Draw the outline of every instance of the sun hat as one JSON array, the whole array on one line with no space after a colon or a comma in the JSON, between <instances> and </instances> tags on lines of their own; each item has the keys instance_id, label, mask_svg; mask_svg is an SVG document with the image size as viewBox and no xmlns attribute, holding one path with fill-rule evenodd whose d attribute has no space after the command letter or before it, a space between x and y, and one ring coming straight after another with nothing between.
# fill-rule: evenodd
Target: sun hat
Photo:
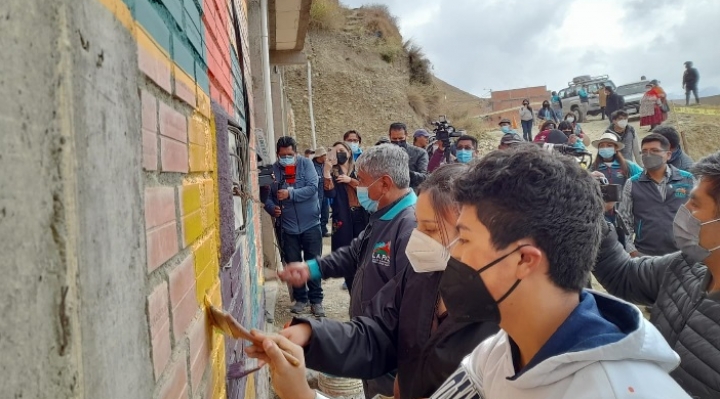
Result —
<instances>
[{"instance_id":1,"label":"sun hat","mask_svg":"<svg viewBox=\"0 0 720 399\"><path fill-rule=\"evenodd\" d=\"M622 150L625 146L620 140L618 136L614 133L610 132L606 132L597 140L593 140L592 145L596 148L598 148L600 143L611 143L617 146L617 150Z\"/></svg>"}]
</instances>

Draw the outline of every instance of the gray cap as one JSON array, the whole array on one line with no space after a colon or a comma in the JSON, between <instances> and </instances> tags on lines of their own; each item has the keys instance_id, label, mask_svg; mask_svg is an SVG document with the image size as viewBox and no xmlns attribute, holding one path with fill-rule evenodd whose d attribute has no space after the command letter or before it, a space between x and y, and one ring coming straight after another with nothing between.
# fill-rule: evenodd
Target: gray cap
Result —
<instances>
[{"instance_id":1,"label":"gray cap","mask_svg":"<svg viewBox=\"0 0 720 399\"><path fill-rule=\"evenodd\" d=\"M515 133L509 133L502 136L500 144L503 145L508 145L521 143L524 141L522 137L519 134Z\"/></svg>"}]
</instances>

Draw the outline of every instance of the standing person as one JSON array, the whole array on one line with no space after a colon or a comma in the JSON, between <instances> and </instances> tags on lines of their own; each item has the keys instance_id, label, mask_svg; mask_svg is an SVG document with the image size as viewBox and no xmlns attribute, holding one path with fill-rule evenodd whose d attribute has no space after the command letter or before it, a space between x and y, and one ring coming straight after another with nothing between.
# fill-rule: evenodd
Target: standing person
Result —
<instances>
[{"instance_id":1,"label":"standing person","mask_svg":"<svg viewBox=\"0 0 720 399\"><path fill-rule=\"evenodd\" d=\"M319 147L314 151L313 158L313 162L318 178L318 198L320 206L320 222L321 232L323 237L331 237L328 230L329 214L329 204L328 199L324 194L324 179L327 157L327 150L323 147Z\"/></svg>"},{"instance_id":2,"label":"standing person","mask_svg":"<svg viewBox=\"0 0 720 399\"><path fill-rule=\"evenodd\" d=\"M542 106L542 107L538 112L538 117L541 121L546 122L551 121L557 123L557 117L553 111L550 107L550 103L547 101L543 101Z\"/></svg>"},{"instance_id":3,"label":"standing person","mask_svg":"<svg viewBox=\"0 0 720 399\"><path fill-rule=\"evenodd\" d=\"M614 112L620 110L624 110L625 104L624 97L614 92L613 86L606 86L603 91L606 93L606 100L605 111L604 115L607 115L609 120L613 119L611 117Z\"/></svg>"},{"instance_id":4,"label":"standing person","mask_svg":"<svg viewBox=\"0 0 720 399\"><path fill-rule=\"evenodd\" d=\"M534 114L531 106L530 105L529 99L524 99L521 107L519 111L520 117L523 133L523 138L529 142L533 140L532 133L532 129L534 122Z\"/></svg>"},{"instance_id":5,"label":"standing person","mask_svg":"<svg viewBox=\"0 0 720 399\"><path fill-rule=\"evenodd\" d=\"M456 144L456 162L466 164L470 162L478 157L478 141L475 137L468 135L462 135L457 139ZM515 133L513 130L511 133Z\"/></svg>"},{"instance_id":6,"label":"standing person","mask_svg":"<svg viewBox=\"0 0 720 399\"><path fill-rule=\"evenodd\" d=\"M662 115L662 120L663 122L667 120L669 111L670 111L669 105L667 99L667 95L666 93L659 84L660 82L654 79L650 82L654 85L654 89L660 101L660 108Z\"/></svg>"},{"instance_id":7,"label":"standing person","mask_svg":"<svg viewBox=\"0 0 720 399\"><path fill-rule=\"evenodd\" d=\"M343 139L348 145L351 149L354 161L363 153L361 146L362 144L362 139L360 135L357 131L353 130L349 130L344 134Z\"/></svg>"},{"instance_id":8,"label":"standing person","mask_svg":"<svg viewBox=\"0 0 720 399\"><path fill-rule=\"evenodd\" d=\"M693 64L690 60L684 63L686 69L683 74L683 89L685 90L686 100L686 106L689 106L690 98L690 93L693 93L696 101L696 105L700 103L698 95L698 85L700 77L699 73L697 69L693 67Z\"/></svg>"},{"instance_id":9,"label":"standing person","mask_svg":"<svg viewBox=\"0 0 720 399\"><path fill-rule=\"evenodd\" d=\"M695 183L695 179L689 172L680 170L666 163L670 157L669 142L664 136L654 133L645 137L642 141L642 154L645 170L626 181L623 191L622 200L619 205L619 211L624 219L633 227L635 237L627 242L626 247L628 252L634 257L645 255L656 256L669 254L678 250L673 237L673 220L679 208L687 202L689 194Z\"/></svg>"},{"instance_id":10,"label":"standing person","mask_svg":"<svg viewBox=\"0 0 720 399\"><path fill-rule=\"evenodd\" d=\"M689 156L682 150L680 142L681 141L680 136L676 129L670 126L662 125L653 129L653 133L659 134L665 137L670 144L671 157L667 163L681 170L690 171L694 163L691 157Z\"/></svg>"},{"instance_id":11,"label":"standing person","mask_svg":"<svg viewBox=\"0 0 720 399\"><path fill-rule=\"evenodd\" d=\"M580 99L580 107L579 118L578 122L585 122L587 117L587 113L589 108L589 96L588 89L587 85L583 85L578 91L578 95Z\"/></svg>"},{"instance_id":12,"label":"standing person","mask_svg":"<svg viewBox=\"0 0 720 399\"><path fill-rule=\"evenodd\" d=\"M642 158L640 152L640 144L634 128L629 123L627 111L622 110L616 110L610 117L612 124L607 128L606 132L614 133L620 137L620 140L624 145L621 151L625 159L636 163L640 166L643 167Z\"/></svg>"},{"instance_id":13,"label":"standing person","mask_svg":"<svg viewBox=\"0 0 720 399\"><path fill-rule=\"evenodd\" d=\"M644 257L631 259L617 242L612 231L608 231L602 242L594 273L599 282L612 294L634 303L653 307L649 318L680 357L680 366L670 374L693 398L706 399L717 399L720 388L720 151L696 162L691 171L700 180L689 195L690 200L678 210L673 223L673 236L681 251L661 257ZM656 397L670 397L664 394Z\"/></svg>"},{"instance_id":14,"label":"standing person","mask_svg":"<svg viewBox=\"0 0 720 399\"><path fill-rule=\"evenodd\" d=\"M639 116L641 117L640 124L641 127L646 126L650 126L650 130L659 125L663 122L663 116L661 108L662 103L660 94L652 83L648 83L646 86L646 92L640 102L640 107Z\"/></svg>"},{"instance_id":15,"label":"standing person","mask_svg":"<svg viewBox=\"0 0 720 399\"><path fill-rule=\"evenodd\" d=\"M551 96L551 107L554 113L556 123L562 119L563 115L563 107L561 99L557 93L556 91L552 91Z\"/></svg>"},{"instance_id":16,"label":"standing person","mask_svg":"<svg viewBox=\"0 0 720 399\"><path fill-rule=\"evenodd\" d=\"M607 97L608 94L605 87L599 87L597 91L594 93L598 95L600 108L601 119L604 120L606 115Z\"/></svg>"},{"instance_id":17,"label":"standing person","mask_svg":"<svg viewBox=\"0 0 720 399\"><path fill-rule=\"evenodd\" d=\"M512 122L507 118L502 118L498 125L503 133L503 134L516 133L516 131L512 129Z\"/></svg>"},{"instance_id":18,"label":"standing person","mask_svg":"<svg viewBox=\"0 0 720 399\"><path fill-rule=\"evenodd\" d=\"M391 143L400 147L408 154L409 160L410 182L410 187L415 191L428 175L428 165L429 159L427 151L413 146L408 146L407 141L407 126L403 123L392 123L389 128L389 136Z\"/></svg>"},{"instance_id":19,"label":"standing person","mask_svg":"<svg viewBox=\"0 0 720 399\"><path fill-rule=\"evenodd\" d=\"M320 208L318 198L318 176L312 161L296 154L297 144L293 138L285 136L279 138L276 145L277 161L272 167L277 182L272 185L270 194L265 203L265 210L273 217L280 218L281 234L281 250L285 261L289 263L313 259L322 254L322 236L320 226ZM293 289L293 297L295 302L290 311L296 314L304 312L309 303L313 314L319 317L325 317L323 305L323 292L320 279L315 278Z\"/></svg>"},{"instance_id":20,"label":"standing person","mask_svg":"<svg viewBox=\"0 0 720 399\"><path fill-rule=\"evenodd\" d=\"M326 179L325 190L327 196L333 199L332 206L332 225L331 248L333 252L350 245L355 238L368 226L368 213L359 202L357 191L359 183L350 147L344 142L337 142L332 146L337 155L337 164L332 167L330 179ZM350 273L344 277L343 289L352 290L354 273Z\"/></svg>"},{"instance_id":21,"label":"standing person","mask_svg":"<svg viewBox=\"0 0 720 399\"><path fill-rule=\"evenodd\" d=\"M428 132L424 129L419 129L414 132L413 137L413 145L424 150L428 151L428 145L430 136Z\"/></svg>"}]
</instances>

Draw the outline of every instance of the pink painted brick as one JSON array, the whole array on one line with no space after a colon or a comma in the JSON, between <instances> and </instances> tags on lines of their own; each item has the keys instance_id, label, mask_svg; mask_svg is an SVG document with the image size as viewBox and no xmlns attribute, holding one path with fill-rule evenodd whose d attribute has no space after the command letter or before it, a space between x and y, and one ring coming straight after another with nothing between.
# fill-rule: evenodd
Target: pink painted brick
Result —
<instances>
[{"instance_id":1,"label":"pink painted brick","mask_svg":"<svg viewBox=\"0 0 720 399\"><path fill-rule=\"evenodd\" d=\"M170 302L174 308L181 302L188 292L195 292L195 281L194 256L191 254L169 274L170 289Z\"/></svg>"},{"instance_id":2,"label":"pink painted brick","mask_svg":"<svg viewBox=\"0 0 720 399\"><path fill-rule=\"evenodd\" d=\"M164 136L172 138L183 143L187 143L187 120L184 115L162 102L160 102L159 110L160 134Z\"/></svg>"},{"instance_id":3,"label":"pink painted brick","mask_svg":"<svg viewBox=\"0 0 720 399\"><path fill-rule=\"evenodd\" d=\"M175 220L175 192L174 187L154 187L145 189L145 213L146 229L150 229Z\"/></svg>"},{"instance_id":4,"label":"pink painted brick","mask_svg":"<svg viewBox=\"0 0 720 399\"><path fill-rule=\"evenodd\" d=\"M153 132L157 132L157 101L155 97L143 89L141 92L142 122L142 128Z\"/></svg>"},{"instance_id":5,"label":"pink painted brick","mask_svg":"<svg viewBox=\"0 0 720 399\"><path fill-rule=\"evenodd\" d=\"M143 150L143 168L148 171L153 171L157 170L158 166L158 153L157 134L151 131L146 130L142 128Z\"/></svg>"},{"instance_id":6,"label":"pink painted brick","mask_svg":"<svg viewBox=\"0 0 720 399\"><path fill-rule=\"evenodd\" d=\"M191 291L188 291L176 305L172 307L173 321L173 334L176 342L182 339L192 321L197 313L198 307L195 290L195 286L193 283Z\"/></svg>"},{"instance_id":7,"label":"pink painted brick","mask_svg":"<svg viewBox=\"0 0 720 399\"><path fill-rule=\"evenodd\" d=\"M183 82L176 79L175 82L175 95L179 98L184 101L191 106L194 107L196 106L196 98L195 87L189 87Z\"/></svg>"},{"instance_id":8,"label":"pink painted brick","mask_svg":"<svg viewBox=\"0 0 720 399\"><path fill-rule=\"evenodd\" d=\"M145 75L156 83L156 84L167 92L171 92L171 72L169 66L158 60L147 50L140 45L138 45L138 67Z\"/></svg>"},{"instance_id":9,"label":"pink painted brick","mask_svg":"<svg viewBox=\"0 0 720 399\"><path fill-rule=\"evenodd\" d=\"M189 168L188 149L186 144L170 139L161 136L161 141L160 145L161 149L161 169L165 172L175 172L188 173Z\"/></svg>"},{"instance_id":10,"label":"pink painted brick","mask_svg":"<svg viewBox=\"0 0 720 399\"><path fill-rule=\"evenodd\" d=\"M205 318L199 318L190 329L190 353L191 375L191 384L193 393L197 395L199 391L199 384L210 360L210 340L211 338L209 326Z\"/></svg>"},{"instance_id":11,"label":"pink painted brick","mask_svg":"<svg viewBox=\"0 0 720 399\"><path fill-rule=\"evenodd\" d=\"M168 300L168 284L164 282L156 287L148 298L148 313L152 345L152 355L155 379L157 380L166 366L170 357L171 351L169 325Z\"/></svg>"},{"instance_id":12,"label":"pink painted brick","mask_svg":"<svg viewBox=\"0 0 720 399\"><path fill-rule=\"evenodd\" d=\"M178 252L177 223L174 222L152 229L147 232L147 252L148 272L152 272Z\"/></svg>"},{"instance_id":13,"label":"pink painted brick","mask_svg":"<svg viewBox=\"0 0 720 399\"><path fill-rule=\"evenodd\" d=\"M186 358L183 356L173 364L170 370L171 374L160 390L160 399L178 399L182 398L184 399L188 397Z\"/></svg>"}]
</instances>

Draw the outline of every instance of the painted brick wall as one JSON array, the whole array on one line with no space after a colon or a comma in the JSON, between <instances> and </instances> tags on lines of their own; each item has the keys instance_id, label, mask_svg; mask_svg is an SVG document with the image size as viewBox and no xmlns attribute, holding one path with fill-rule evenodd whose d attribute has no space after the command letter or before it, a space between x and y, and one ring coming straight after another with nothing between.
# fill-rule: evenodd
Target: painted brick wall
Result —
<instances>
[{"instance_id":1,"label":"painted brick wall","mask_svg":"<svg viewBox=\"0 0 720 399\"><path fill-rule=\"evenodd\" d=\"M233 398L263 396L264 383L255 381L256 376L228 379L228 365L243 364L242 343L226 339L210 328L202 305L206 295L217 305L229 310L249 328L264 328L262 288L259 207L250 202L247 211L247 228L232 245L236 249L227 268L232 267L233 273L221 274L219 260L220 224L235 222L218 218L218 175L228 171L217 170L218 158L229 154L218 154L217 140L227 140L226 134L217 134L211 101L217 104L246 131L253 114L246 115L243 90L250 77L247 41L247 4L240 0L100 0L130 32L137 41L137 68L144 77L138 88L138 108L141 113L142 164L136 166L145 176L144 196L147 261L147 313L151 346L148 350L156 383L154 398ZM239 15L243 64L234 48L236 43L229 1L235 1ZM253 191L257 189L256 161L252 156L250 161Z\"/></svg>"}]
</instances>

